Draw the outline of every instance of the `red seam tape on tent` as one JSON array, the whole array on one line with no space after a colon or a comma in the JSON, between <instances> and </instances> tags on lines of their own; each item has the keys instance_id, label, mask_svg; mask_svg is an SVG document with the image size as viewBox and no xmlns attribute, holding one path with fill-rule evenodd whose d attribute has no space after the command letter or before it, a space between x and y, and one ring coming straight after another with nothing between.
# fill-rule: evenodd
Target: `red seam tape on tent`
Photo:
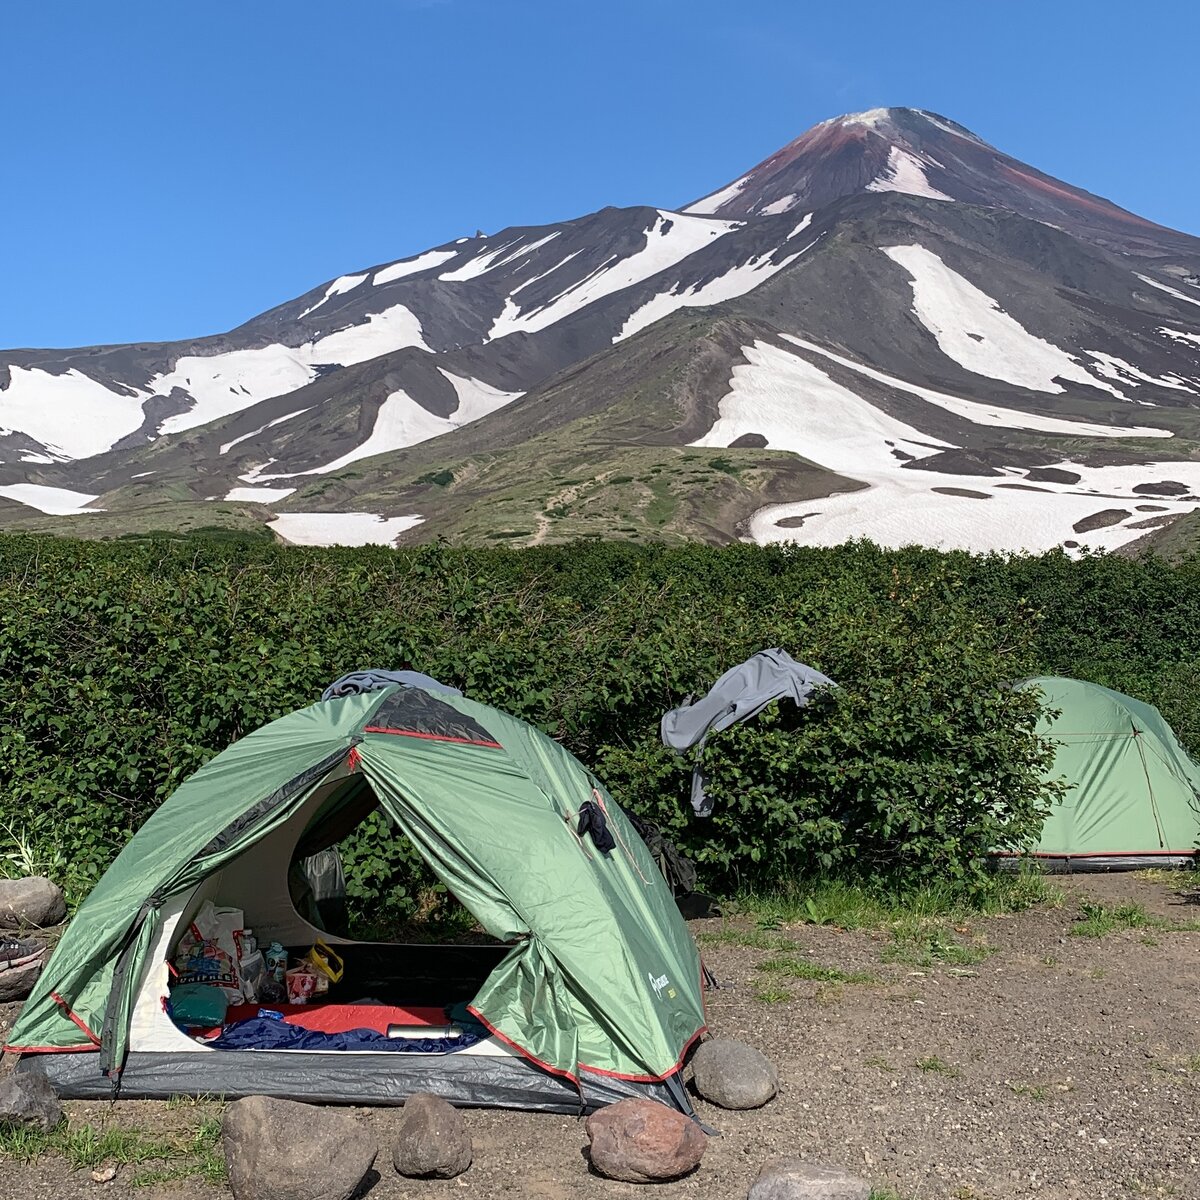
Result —
<instances>
[{"instance_id":1,"label":"red seam tape on tent","mask_svg":"<svg viewBox=\"0 0 1200 1200\"><path fill-rule=\"evenodd\" d=\"M392 728L367 726L363 728L363 733L377 733L403 736L426 740L472 745L487 748L504 749L499 743L492 741L485 741Z\"/></svg>"},{"instance_id":2,"label":"red seam tape on tent","mask_svg":"<svg viewBox=\"0 0 1200 1200\"><path fill-rule=\"evenodd\" d=\"M63 997L53 990L49 994L56 1003L60 1005L69 1018L97 1047L101 1046L101 1041L81 1018L75 1014Z\"/></svg>"},{"instance_id":3,"label":"red seam tape on tent","mask_svg":"<svg viewBox=\"0 0 1200 1200\"><path fill-rule=\"evenodd\" d=\"M541 1060L504 1034L483 1016L475 1006L467 1005L467 1011L477 1018L492 1034L521 1055L542 1069L552 1074L566 1078L578 1086L578 1076L572 1072L557 1068Z\"/></svg>"},{"instance_id":4,"label":"red seam tape on tent","mask_svg":"<svg viewBox=\"0 0 1200 1200\"><path fill-rule=\"evenodd\" d=\"M98 1052L100 1046L89 1044L85 1044L65 1047L19 1046L6 1044L1 1049L5 1053L41 1054L46 1053L59 1053Z\"/></svg>"},{"instance_id":5,"label":"red seam tape on tent","mask_svg":"<svg viewBox=\"0 0 1200 1200\"><path fill-rule=\"evenodd\" d=\"M580 1064L580 1069L590 1073L632 1082L661 1082L671 1075L680 1070L690 1048L694 1042L708 1031L707 1025L702 1025L686 1042L679 1058L673 1066L665 1072L659 1075L639 1075L622 1073Z\"/></svg>"},{"instance_id":6,"label":"red seam tape on tent","mask_svg":"<svg viewBox=\"0 0 1200 1200\"><path fill-rule=\"evenodd\" d=\"M578 1064L581 1071L632 1082L661 1082L681 1068L688 1051L694 1042L709 1030L707 1025L701 1025L685 1044L679 1058L673 1066L662 1074L627 1074L590 1066L582 1063ZM496 1037L533 1063L548 1072L567 1078L578 1085L579 1077L571 1072L554 1067L544 1062L497 1029L473 1006L468 1005L467 1010L479 1020Z\"/></svg>"}]
</instances>

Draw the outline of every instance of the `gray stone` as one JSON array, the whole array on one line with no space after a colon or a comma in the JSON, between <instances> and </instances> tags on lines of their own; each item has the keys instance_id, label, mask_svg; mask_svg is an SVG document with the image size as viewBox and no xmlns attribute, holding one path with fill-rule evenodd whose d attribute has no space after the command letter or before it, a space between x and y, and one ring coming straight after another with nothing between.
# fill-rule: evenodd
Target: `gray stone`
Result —
<instances>
[{"instance_id":1,"label":"gray stone","mask_svg":"<svg viewBox=\"0 0 1200 1200\"><path fill-rule=\"evenodd\" d=\"M417 1093L408 1097L403 1107L393 1148L393 1165L398 1173L407 1177L449 1179L467 1170L472 1160L472 1143L460 1113L445 1100L428 1093Z\"/></svg>"},{"instance_id":2,"label":"gray stone","mask_svg":"<svg viewBox=\"0 0 1200 1200\"><path fill-rule=\"evenodd\" d=\"M256 1096L240 1100L226 1107L222 1120L222 1135L231 1191L236 1200L350 1200L372 1167L378 1151L377 1143L355 1119L346 1113L287 1100Z\"/></svg>"},{"instance_id":3,"label":"gray stone","mask_svg":"<svg viewBox=\"0 0 1200 1200\"><path fill-rule=\"evenodd\" d=\"M767 1160L749 1191L749 1200L869 1200L872 1189L867 1182L838 1167L783 1157Z\"/></svg>"},{"instance_id":4,"label":"gray stone","mask_svg":"<svg viewBox=\"0 0 1200 1200\"><path fill-rule=\"evenodd\" d=\"M23 1069L14 1071L0 1083L0 1125L14 1125L35 1128L43 1132L51 1132L62 1120L62 1109L58 1096L49 1080L40 1070Z\"/></svg>"},{"instance_id":5,"label":"gray stone","mask_svg":"<svg viewBox=\"0 0 1200 1200\"><path fill-rule=\"evenodd\" d=\"M25 965L6 968L0 967L0 1003L7 1003L26 999L31 993L33 986L40 974L45 962L45 953L38 959Z\"/></svg>"},{"instance_id":6,"label":"gray stone","mask_svg":"<svg viewBox=\"0 0 1200 1200\"><path fill-rule=\"evenodd\" d=\"M13 928L28 927L45 928L59 924L66 917L66 907L62 889L45 877L28 877L19 879L0 879L0 928Z\"/></svg>"},{"instance_id":7,"label":"gray stone","mask_svg":"<svg viewBox=\"0 0 1200 1200\"><path fill-rule=\"evenodd\" d=\"M659 1182L678 1178L694 1169L699 1164L707 1143L707 1137L696 1123L681 1113L656 1102L638 1098L627 1098L588 1117L586 1124L590 1161L597 1172L610 1178L637 1183Z\"/></svg>"},{"instance_id":8,"label":"gray stone","mask_svg":"<svg viewBox=\"0 0 1200 1200\"><path fill-rule=\"evenodd\" d=\"M762 1053L750 1045L734 1039L714 1038L700 1044L692 1059L695 1089L704 1099L727 1109L741 1110L761 1107L774 1097L778 1089L778 1077L775 1067Z\"/></svg>"}]
</instances>

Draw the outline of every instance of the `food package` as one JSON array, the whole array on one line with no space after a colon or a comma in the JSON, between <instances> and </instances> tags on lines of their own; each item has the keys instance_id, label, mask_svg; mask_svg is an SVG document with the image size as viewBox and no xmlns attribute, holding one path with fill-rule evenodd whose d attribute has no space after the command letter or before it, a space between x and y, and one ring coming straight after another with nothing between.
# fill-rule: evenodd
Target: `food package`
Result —
<instances>
[{"instance_id":1,"label":"food package","mask_svg":"<svg viewBox=\"0 0 1200 1200\"><path fill-rule=\"evenodd\" d=\"M179 945L175 961L177 985L202 984L218 987L232 1004L243 999L243 986L239 968L237 939L234 935L243 929L244 917L241 910L228 908L219 909L210 902L205 900Z\"/></svg>"},{"instance_id":2,"label":"food package","mask_svg":"<svg viewBox=\"0 0 1200 1200\"><path fill-rule=\"evenodd\" d=\"M306 1004L316 991L317 975L307 965L286 972L287 990L287 1002L296 1005Z\"/></svg>"}]
</instances>

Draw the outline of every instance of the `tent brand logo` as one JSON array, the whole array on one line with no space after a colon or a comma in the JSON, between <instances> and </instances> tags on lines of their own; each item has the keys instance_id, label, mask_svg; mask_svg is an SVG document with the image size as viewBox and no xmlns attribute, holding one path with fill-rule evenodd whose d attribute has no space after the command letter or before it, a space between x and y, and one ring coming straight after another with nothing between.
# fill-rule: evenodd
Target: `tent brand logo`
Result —
<instances>
[{"instance_id":1,"label":"tent brand logo","mask_svg":"<svg viewBox=\"0 0 1200 1200\"><path fill-rule=\"evenodd\" d=\"M662 999L664 991L670 999L674 999L677 995L675 989L669 986L670 982L668 977L664 974L656 977L648 973L648 979L658 999Z\"/></svg>"}]
</instances>

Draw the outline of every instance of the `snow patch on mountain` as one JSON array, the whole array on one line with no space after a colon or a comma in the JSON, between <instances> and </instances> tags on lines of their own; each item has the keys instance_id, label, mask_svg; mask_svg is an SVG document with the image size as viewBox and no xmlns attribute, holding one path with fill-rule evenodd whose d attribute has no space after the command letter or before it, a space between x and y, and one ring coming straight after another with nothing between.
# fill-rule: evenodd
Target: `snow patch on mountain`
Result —
<instances>
[{"instance_id":1,"label":"snow patch on mountain","mask_svg":"<svg viewBox=\"0 0 1200 1200\"><path fill-rule=\"evenodd\" d=\"M399 279L431 269L459 256L460 251L435 249L385 267L376 272L372 280L372 286L378 286L394 282Z\"/></svg>"},{"instance_id":2,"label":"snow patch on mountain","mask_svg":"<svg viewBox=\"0 0 1200 1200\"><path fill-rule=\"evenodd\" d=\"M313 364L333 364L349 366L404 348L411 347L430 352L419 318L404 305L398 304L380 312L371 314L366 322L348 326L300 348L304 361Z\"/></svg>"},{"instance_id":3,"label":"snow patch on mountain","mask_svg":"<svg viewBox=\"0 0 1200 1200\"><path fill-rule=\"evenodd\" d=\"M866 470L882 470L899 465L891 450L898 444L915 457L925 457L952 445L897 420L847 389L805 359L760 340L742 350L747 362L733 368L730 391L719 403L719 417L707 434L691 444L706 447L727 447L746 434L762 434L771 449L787 450L835 471L853 474Z\"/></svg>"},{"instance_id":4,"label":"snow patch on mountain","mask_svg":"<svg viewBox=\"0 0 1200 1200\"><path fill-rule=\"evenodd\" d=\"M459 405L448 418L432 413L402 389L395 390L384 400L376 414L371 432L365 441L330 462L301 472L266 474L262 466L240 477L250 484L307 475L326 474L363 459L411 447L457 429L507 405L525 393L503 391L474 378L458 377L439 367L439 371L455 389Z\"/></svg>"},{"instance_id":5,"label":"snow patch on mountain","mask_svg":"<svg viewBox=\"0 0 1200 1200\"><path fill-rule=\"evenodd\" d=\"M792 230L789 234L787 240L790 240L808 228L812 221L814 213L810 212L804 216L801 220Z\"/></svg>"},{"instance_id":6,"label":"snow patch on mountain","mask_svg":"<svg viewBox=\"0 0 1200 1200\"><path fill-rule=\"evenodd\" d=\"M1015 476L1005 480L896 469L878 473L858 472L855 477L868 485L862 490L811 501L770 506L756 513L750 523L751 538L760 544L794 541L812 545L834 546L868 532L874 542L891 549L913 544L983 553L997 551L1044 552L1069 541L1080 547L1112 549L1144 535L1146 530L1135 526L1146 515L1135 510L1147 497L1132 492L1134 486L1160 477L1163 470L1195 487L1200 486L1200 464L1164 464L1135 467L1090 468L1069 460L1058 465L1084 477L1079 485L1038 484L1032 491ZM1114 525L1081 533L1073 525L1103 510L1119 507L1130 510L1131 516ZM1156 499L1164 516L1195 511L1197 502Z\"/></svg>"},{"instance_id":7,"label":"snow patch on mountain","mask_svg":"<svg viewBox=\"0 0 1200 1200\"><path fill-rule=\"evenodd\" d=\"M769 251L731 269L721 276L702 284L693 284L682 290L660 293L633 312L613 339L614 343L621 341L682 307L700 307L716 304L744 295L796 261L819 241L819 237L800 250L774 263L769 260L779 251Z\"/></svg>"},{"instance_id":8,"label":"snow patch on mountain","mask_svg":"<svg viewBox=\"0 0 1200 1200\"><path fill-rule=\"evenodd\" d=\"M371 513L288 512L280 514L266 524L287 541L295 545L332 546L392 545L398 534L421 523L425 519L418 515L387 517Z\"/></svg>"},{"instance_id":9,"label":"snow patch on mountain","mask_svg":"<svg viewBox=\"0 0 1200 1200\"><path fill-rule=\"evenodd\" d=\"M646 234L646 245L626 258L610 258L589 275L543 305L523 314L510 299L488 333L488 341L519 331L534 332L554 324L606 296L643 281L677 264L742 224L659 210L655 222Z\"/></svg>"},{"instance_id":10,"label":"snow patch on mountain","mask_svg":"<svg viewBox=\"0 0 1200 1200\"><path fill-rule=\"evenodd\" d=\"M1180 330L1176 330L1168 327L1158 327L1157 331L1159 334L1177 341L1193 344L1200 347L1200 334Z\"/></svg>"},{"instance_id":11,"label":"snow patch on mountain","mask_svg":"<svg viewBox=\"0 0 1200 1200\"><path fill-rule=\"evenodd\" d=\"M1042 552L1069 540L1079 545L1113 547L1140 536L1134 486L1167 476L1200 491L1200 463L1157 463L1095 468L1072 462L1061 464L1082 478L1078 484L1018 484L1024 473L1014 469L1003 478L955 475L903 467L908 455L920 460L949 445L889 416L806 360L761 341L743 349L746 362L734 368L730 390L720 402L717 422L695 446L727 446L746 433L764 435L770 447L789 451L867 485L859 490L761 509L750 521L751 537L759 543L794 541L817 545L835 545L866 532L885 547L918 544L981 552L1014 548ZM1116 497L1132 514L1118 525L1080 534L1072 526L1112 504ZM1192 511L1198 502L1194 499L1161 501L1167 514ZM846 365L857 366L801 339L790 339Z\"/></svg>"},{"instance_id":12,"label":"snow patch on mountain","mask_svg":"<svg viewBox=\"0 0 1200 1200\"><path fill-rule=\"evenodd\" d=\"M1143 274L1135 273L1137 278L1143 282L1150 285L1163 292L1191 304L1200 306L1200 297L1191 296L1152 278Z\"/></svg>"},{"instance_id":13,"label":"snow patch on mountain","mask_svg":"<svg viewBox=\"0 0 1200 1200\"><path fill-rule=\"evenodd\" d=\"M876 192L897 192L952 202L953 198L935 188L929 181L925 173L925 165L914 154L893 145L889 150L888 163L883 173L866 185L866 190Z\"/></svg>"},{"instance_id":14,"label":"snow patch on mountain","mask_svg":"<svg viewBox=\"0 0 1200 1200\"><path fill-rule=\"evenodd\" d=\"M821 123L822 125L835 124L846 126L858 125L873 129L877 129L880 125L890 121L890 109L883 107L855 113L846 114Z\"/></svg>"},{"instance_id":15,"label":"snow patch on mountain","mask_svg":"<svg viewBox=\"0 0 1200 1200\"><path fill-rule=\"evenodd\" d=\"M105 511L91 506L99 495L83 493L64 488L26 483L0 485L0 495L49 515L70 515Z\"/></svg>"},{"instance_id":16,"label":"snow patch on mountain","mask_svg":"<svg viewBox=\"0 0 1200 1200\"><path fill-rule=\"evenodd\" d=\"M869 379L916 396L974 424L996 427L1032 430L1066 435L1108 438L1126 438L1137 437L1170 438L1173 431L1149 427L1124 427L1052 417L961 398L914 384L859 363L797 336L782 334L784 338L808 351L818 354Z\"/></svg>"},{"instance_id":17,"label":"snow patch on mountain","mask_svg":"<svg viewBox=\"0 0 1200 1200\"><path fill-rule=\"evenodd\" d=\"M358 286L367 278L367 273L357 275L342 276L330 284L323 296L318 302L301 312L296 319L300 319L319 308L334 296L347 292Z\"/></svg>"},{"instance_id":18,"label":"snow patch on mountain","mask_svg":"<svg viewBox=\"0 0 1200 1200\"><path fill-rule=\"evenodd\" d=\"M936 339L943 353L969 372L1034 390L1055 394L1066 391L1056 380L1060 378L1106 391L1123 400L1130 399L1108 382L1095 378L1062 349L1028 332L1021 324L1003 310L994 299L946 265L938 255L918 244L882 248L883 252L911 276L914 314Z\"/></svg>"},{"instance_id":19,"label":"snow patch on mountain","mask_svg":"<svg viewBox=\"0 0 1200 1200\"><path fill-rule=\"evenodd\" d=\"M239 444L278 425L311 410L309 406L274 419L256 429L233 439L229 442L222 444L219 449L219 454L224 455L234 446Z\"/></svg>"},{"instance_id":20,"label":"snow patch on mountain","mask_svg":"<svg viewBox=\"0 0 1200 1200\"><path fill-rule=\"evenodd\" d=\"M556 272L583 252L582 249L571 253L548 269L530 278L514 288L510 294L510 298L517 295L522 291L552 274Z\"/></svg>"},{"instance_id":21,"label":"snow patch on mountain","mask_svg":"<svg viewBox=\"0 0 1200 1200\"><path fill-rule=\"evenodd\" d=\"M758 215L775 215L780 214L789 210L797 199L796 193L791 193L758 209Z\"/></svg>"},{"instance_id":22,"label":"snow patch on mountain","mask_svg":"<svg viewBox=\"0 0 1200 1200\"><path fill-rule=\"evenodd\" d=\"M1101 352L1090 350L1086 352L1097 364L1095 369L1102 375L1115 381L1136 387L1146 383L1170 389L1194 393L1197 389L1177 375L1153 376L1116 356Z\"/></svg>"},{"instance_id":23,"label":"snow patch on mountain","mask_svg":"<svg viewBox=\"0 0 1200 1200\"><path fill-rule=\"evenodd\" d=\"M746 187L750 180L750 176L746 175L738 179L721 189L682 209L682 213L697 215L710 215L716 213L719 209L732 200Z\"/></svg>"},{"instance_id":24,"label":"snow patch on mountain","mask_svg":"<svg viewBox=\"0 0 1200 1200\"><path fill-rule=\"evenodd\" d=\"M542 238L520 246L521 239L517 238L492 251L487 252L471 260L453 271L444 273L438 276L440 280L450 282L462 282L479 277L500 266L508 264L519 258L526 257L561 235L560 229Z\"/></svg>"},{"instance_id":25,"label":"snow patch on mountain","mask_svg":"<svg viewBox=\"0 0 1200 1200\"><path fill-rule=\"evenodd\" d=\"M238 412L260 401L292 391L309 383L314 376L310 366L303 356L303 350L273 344L259 349L237 350L211 356L180 356L171 371L155 377L149 385L153 393L165 396L178 386L192 397L194 404L188 411L168 418L160 425L164 435L196 427Z\"/></svg>"},{"instance_id":26,"label":"snow patch on mountain","mask_svg":"<svg viewBox=\"0 0 1200 1200\"><path fill-rule=\"evenodd\" d=\"M137 430L143 422L142 404L147 394L138 390L127 396L111 389L73 368L61 374L53 374L35 367L11 365L9 386L0 390L0 423L10 430L18 430L46 446L52 453L59 452L72 459L84 458L107 451L115 442Z\"/></svg>"},{"instance_id":27,"label":"snow patch on mountain","mask_svg":"<svg viewBox=\"0 0 1200 1200\"><path fill-rule=\"evenodd\" d=\"M175 386L184 389L195 401L193 408L163 421L162 433L174 433L209 423L242 410L254 404L304 386L316 377L315 365L349 366L407 346L429 351L419 319L405 305L395 305L369 316L367 321L347 327L293 349L277 343L257 349L232 351L212 356L182 356L170 372L156 377L151 384L152 392L166 396Z\"/></svg>"},{"instance_id":28,"label":"snow patch on mountain","mask_svg":"<svg viewBox=\"0 0 1200 1200\"><path fill-rule=\"evenodd\" d=\"M224 497L225 501L255 502L268 504L282 499L296 491L295 487L283 487L279 488L244 486L231 488Z\"/></svg>"}]
</instances>

